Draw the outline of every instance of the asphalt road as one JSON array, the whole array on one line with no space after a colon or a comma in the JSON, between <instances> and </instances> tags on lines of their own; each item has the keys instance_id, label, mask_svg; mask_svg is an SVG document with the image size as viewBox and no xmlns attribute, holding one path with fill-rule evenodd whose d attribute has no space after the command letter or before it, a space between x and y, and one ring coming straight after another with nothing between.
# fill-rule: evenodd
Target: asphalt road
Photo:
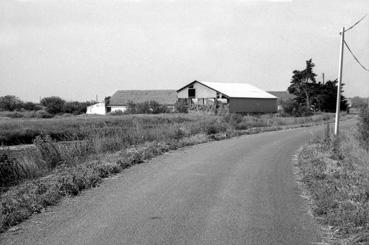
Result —
<instances>
[{"instance_id":1,"label":"asphalt road","mask_svg":"<svg viewBox=\"0 0 369 245\"><path fill-rule=\"evenodd\" d=\"M108 179L99 187L85 192L80 196L64 200L61 204L33 217L19 226L19 231L3 233L0 243L5 244L126 244L130 245L139 244L197 244L220 244L265 245L270 244L297 245L310 244L320 241L320 233L308 211L306 201L301 196L294 176L292 159L297 149L311 138L312 133L322 132L323 127L304 128L251 135L189 147L160 156L150 162L135 166L112 178Z\"/></svg>"}]
</instances>

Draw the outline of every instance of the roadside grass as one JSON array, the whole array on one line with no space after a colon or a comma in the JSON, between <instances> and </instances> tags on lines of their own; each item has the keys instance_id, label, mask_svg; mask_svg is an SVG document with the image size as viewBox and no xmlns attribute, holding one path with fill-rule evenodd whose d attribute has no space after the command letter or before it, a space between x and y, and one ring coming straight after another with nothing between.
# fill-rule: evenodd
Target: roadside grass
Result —
<instances>
[{"instance_id":1,"label":"roadside grass","mask_svg":"<svg viewBox=\"0 0 369 245\"><path fill-rule=\"evenodd\" d=\"M333 137L328 129L324 135L316 139L302 150L299 156L299 161L298 165L301 181L312 199L312 210L314 215L321 224L330 228L330 243L335 244L369 244L369 152L365 150L358 138L358 130L343 131L338 139Z\"/></svg>"},{"instance_id":2,"label":"roadside grass","mask_svg":"<svg viewBox=\"0 0 369 245\"><path fill-rule=\"evenodd\" d=\"M42 127L44 122L47 130L60 130L64 126L68 129L82 131L85 136L84 140L76 140L69 142L58 142L50 136L46 134L37 135L33 140L35 147L31 150L16 152L4 150L0 153L0 233L26 219L34 213L40 212L48 206L56 204L64 195L76 195L82 190L96 186L105 178L120 172L124 169L171 150L190 145L202 143L213 140L221 140L235 136L305 126L310 126L332 118L327 114L306 118L281 118L273 115L251 116L227 115L223 117L199 114L192 115L182 114L173 114L171 115L127 115L108 118L97 117L85 118L48 119L44 121L18 121L18 127ZM0 124L0 128L6 125L11 129L9 124Z\"/></svg>"}]
</instances>

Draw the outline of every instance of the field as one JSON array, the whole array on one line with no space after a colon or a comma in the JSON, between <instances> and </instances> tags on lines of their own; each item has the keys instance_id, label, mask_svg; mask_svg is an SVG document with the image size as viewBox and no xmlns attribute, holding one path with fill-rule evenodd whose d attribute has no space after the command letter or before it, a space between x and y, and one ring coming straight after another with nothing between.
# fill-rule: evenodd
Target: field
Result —
<instances>
[{"instance_id":1,"label":"field","mask_svg":"<svg viewBox=\"0 0 369 245\"><path fill-rule=\"evenodd\" d=\"M77 195L81 190L98 185L102 179L116 173L134 164L138 164L159 154L185 146L215 140L223 139L234 136L292 127L307 126L330 119L333 115L325 114L298 118L269 115L250 116L230 115L218 116L203 114L162 114L158 115L128 115L99 117L81 116L64 118L42 119L0 119L0 137L3 145L0 155L0 171L1 203L0 230L5 230L9 227L20 222L36 212L41 212L45 207L57 203L63 195ZM13 150L14 146L20 143L33 143L30 147L16 146L21 150Z\"/></svg>"}]
</instances>

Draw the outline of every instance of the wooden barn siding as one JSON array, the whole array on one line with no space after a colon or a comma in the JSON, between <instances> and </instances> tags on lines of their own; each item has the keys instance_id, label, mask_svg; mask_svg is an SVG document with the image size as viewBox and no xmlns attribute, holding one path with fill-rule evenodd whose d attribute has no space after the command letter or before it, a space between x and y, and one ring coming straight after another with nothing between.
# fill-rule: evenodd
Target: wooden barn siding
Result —
<instances>
[{"instance_id":1,"label":"wooden barn siding","mask_svg":"<svg viewBox=\"0 0 369 245\"><path fill-rule=\"evenodd\" d=\"M196 91L195 98L216 98L216 96L217 92L197 82L193 84ZM188 98L188 87L185 88L177 93L179 99L180 98Z\"/></svg>"},{"instance_id":2,"label":"wooden barn siding","mask_svg":"<svg viewBox=\"0 0 369 245\"><path fill-rule=\"evenodd\" d=\"M229 109L231 113L241 112L248 113L270 113L277 112L277 99L273 99L253 98L230 98Z\"/></svg>"}]
</instances>

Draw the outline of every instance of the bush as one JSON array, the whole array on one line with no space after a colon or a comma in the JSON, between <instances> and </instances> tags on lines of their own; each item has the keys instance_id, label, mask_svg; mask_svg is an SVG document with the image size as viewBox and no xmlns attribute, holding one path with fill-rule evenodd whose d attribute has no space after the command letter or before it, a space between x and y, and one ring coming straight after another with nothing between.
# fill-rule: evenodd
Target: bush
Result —
<instances>
[{"instance_id":1,"label":"bush","mask_svg":"<svg viewBox=\"0 0 369 245\"><path fill-rule=\"evenodd\" d=\"M110 112L110 115L118 116L126 114L121 110L116 110L112 112Z\"/></svg>"},{"instance_id":2,"label":"bush","mask_svg":"<svg viewBox=\"0 0 369 245\"><path fill-rule=\"evenodd\" d=\"M53 115L44 110L39 110L35 112L35 117L38 118L52 118L53 116Z\"/></svg>"},{"instance_id":3,"label":"bush","mask_svg":"<svg viewBox=\"0 0 369 245\"><path fill-rule=\"evenodd\" d=\"M19 98L13 95L8 95L0 97L0 109L6 111L13 111L21 108L22 102Z\"/></svg>"},{"instance_id":4,"label":"bush","mask_svg":"<svg viewBox=\"0 0 369 245\"><path fill-rule=\"evenodd\" d=\"M226 124L215 121L208 124L206 126L205 132L209 135L218 134L216 133L225 132L227 130L227 126Z\"/></svg>"},{"instance_id":5,"label":"bush","mask_svg":"<svg viewBox=\"0 0 369 245\"><path fill-rule=\"evenodd\" d=\"M69 113L72 114L77 115L81 114L86 113L87 107L92 103L85 102L71 101L69 102L65 102L63 109L64 114L65 113Z\"/></svg>"},{"instance_id":6,"label":"bush","mask_svg":"<svg viewBox=\"0 0 369 245\"><path fill-rule=\"evenodd\" d=\"M46 111L49 113L53 114L57 114L63 112L65 103L66 103L64 100L59 97L55 96L51 96L53 97L46 97L41 100L41 104L46 107Z\"/></svg>"},{"instance_id":7,"label":"bush","mask_svg":"<svg viewBox=\"0 0 369 245\"><path fill-rule=\"evenodd\" d=\"M298 103L293 99L289 99L285 101L281 101L282 111L282 115L300 117L311 116L313 113L310 109L303 105L301 105Z\"/></svg>"},{"instance_id":8,"label":"bush","mask_svg":"<svg viewBox=\"0 0 369 245\"><path fill-rule=\"evenodd\" d=\"M41 106L35 103L31 102L26 102L22 104L22 108L29 111L34 111L41 110L42 108Z\"/></svg>"},{"instance_id":9,"label":"bush","mask_svg":"<svg viewBox=\"0 0 369 245\"><path fill-rule=\"evenodd\" d=\"M188 113L189 107L189 105L187 101L185 100L179 100L175 103L174 108L175 106L175 112L180 113Z\"/></svg>"},{"instance_id":10,"label":"bush","mask_svg":"<svg viewBox=\"0 0 369 245\"><path fill-rule=\"evenodd\" d=\"M127 106L127 110L123 113L128 114L151 114L168 113L169 111L167 107L163 105L160 105L158 102L154 101L148 101L141 103L135 103L131 101L129 101Z\"/></svg>"},{"instance_id":11,"label":"bush","mask_svg":"<svg viewBox=\"0 0 369 245\"><path fill-rule=\"evenodd\" d=\"M48 168L51 169L55 168L55 167L60 165L64 162L60 152L59 151L56 144L51 138L49 135L44 136L40 135L35 138L34 143L34 144L37 148L43 160Z\"/></svg>"},{"instance_id":12,"label":"bush","mask_svg":"<svg viewBox=\"0 0 369 245\"><path fill-rule=\"evenodd\" d=\"M13 185L17 183L24 177L25 173L25 171L21 164L14 158L9 157L7 153L1 153L0 158L0 187L5 187Z\"/></svg>"},{"instance_id":13,"label":"bush","mask_svg":"<svg viewBox=\"0 0 369 245\"><path fill-rule=\"evenodd\" d=\"M149 101L149 106L152 114L168 113L169 111L167 107L159 104L158 102L154 101Z\"/></svg>"}]
</instances>

